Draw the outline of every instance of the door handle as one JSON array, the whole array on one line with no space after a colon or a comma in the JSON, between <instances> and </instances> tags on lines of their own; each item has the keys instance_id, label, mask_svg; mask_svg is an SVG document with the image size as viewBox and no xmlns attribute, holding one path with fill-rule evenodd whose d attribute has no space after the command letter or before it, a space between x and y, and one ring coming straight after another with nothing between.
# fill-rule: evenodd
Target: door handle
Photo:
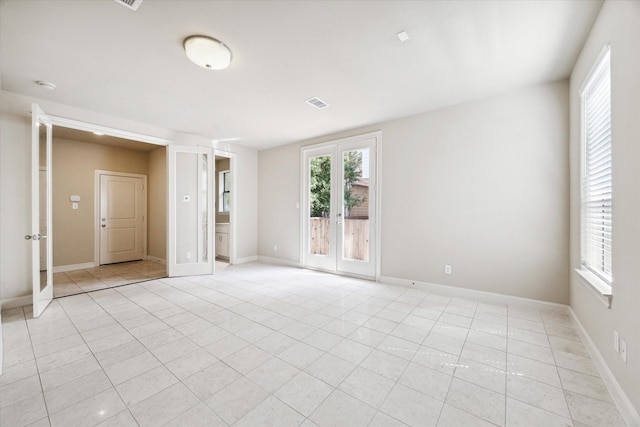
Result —
<instances>
[{"instance_id":1,"label":"door handle","mask_svg":"<svg viewBox=\"0 0 640 427\"><path fill-rule=\"evenodd\" d=\"M101 227L104 228L107 226L104 224L102 224Z\"/></svg>"}]
</instances>

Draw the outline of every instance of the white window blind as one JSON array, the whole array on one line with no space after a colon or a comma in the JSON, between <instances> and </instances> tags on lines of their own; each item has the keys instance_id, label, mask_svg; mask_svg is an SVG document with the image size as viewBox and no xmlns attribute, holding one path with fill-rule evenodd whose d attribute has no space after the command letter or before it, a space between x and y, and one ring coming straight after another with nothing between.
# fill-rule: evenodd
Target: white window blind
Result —
<instances>
[{"instance_id":1,"label":"white window blind","mask_svg":"<svg viewBox=\"0 0 640 427\"><path fill-rule=\"evenodd\" d=\"M583 128L582 200L581 211L582 245L582 266L595 274L609 285L612 284L612 176L611 107L610 49L607 47L592 70L581 92Z\"/></svg>"}]
</instances>

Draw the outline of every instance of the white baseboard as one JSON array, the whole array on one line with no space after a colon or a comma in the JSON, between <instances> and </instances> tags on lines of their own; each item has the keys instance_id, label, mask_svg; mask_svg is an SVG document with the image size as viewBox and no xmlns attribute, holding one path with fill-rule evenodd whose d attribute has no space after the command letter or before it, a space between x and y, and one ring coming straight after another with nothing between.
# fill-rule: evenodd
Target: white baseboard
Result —
<instances>
[{"instance_id":1,"label":"white baseboard","mask_svg":"<svg viewBox=\"0 0 640 427\"><path fill-rule=\"evenodd\" d=\"M156 262L161 264L166 265L166 261L165 259L149 255L147 255L146 258L146 260Z\"/></svg>"},{"instance_id":2,"label":"white baseboard","mask_svg":"<svg viewBox=\"0 0 640 427\"><path fill-rule=\"evenodd\" d=\"M77 270L85 269L94 268L98 265L92 262L88 262L86 263L74 264L70 265L54 266L53 269L53 273L58 273Z\"/></svg>"},{"instance_id":3,"label":"white baseboard","mask_svg":"<svg viewBox=\"0 0 640 427\"><path fill-rule=\"evenodd\" d=\"M285 259L272 257L262 256L258 256L258 261L262 263L275 265L279 265L295 267L301 267L301 264L298 262Z\"/></svg>"},{"instance_id":4,"label":"white baseboard","mask_svg":"<svg viewBox=\"0 0 640 427\"><path fill-rule=\"evenodd\" d=\"M507 295L450 286L409 280L385 276L381 276L379 281L382 283L412 288L416 288L436 292L440 294L454 297L471 298L487 303L512 305L531 309L557 312L567 314L568 305L520 297Z\"/></svg>"},{"instance_id":5,"label":"white baseboard","mask_svg":"<svg viewBox=\"0 0 640 427\"><path fill-rule=\"evenodd\" d=\"M242 264L247 263L254 262L258 260L258 256L250 256L248 257L236 258L234 264Z\"/></svg>"},{"instance_id":6,"label":"white baseboard","mask_svg":"<svg viewBox=\"0 0 640 427\"><path fill-rule=\"evenodd\" d=\"M0 309L4 310L27 305L31 305L33 303L32 296L28 295L28 296L19 297L0 300Z\"/></svg>"},{"instance_id":7,"label":"white baseboard","mask_svg":"<svg viewBox=\"0 0 640 427\"><path fill-rule=\"evenodd\" d=\"M576 326L579 334L587 350L599 373L601 378L607 387L615 403L628 426L640 426L640 416L613 374L609 368L606 362L581 323L573 310L569 307L569 315Z\"/></svg>"}]
</instances>

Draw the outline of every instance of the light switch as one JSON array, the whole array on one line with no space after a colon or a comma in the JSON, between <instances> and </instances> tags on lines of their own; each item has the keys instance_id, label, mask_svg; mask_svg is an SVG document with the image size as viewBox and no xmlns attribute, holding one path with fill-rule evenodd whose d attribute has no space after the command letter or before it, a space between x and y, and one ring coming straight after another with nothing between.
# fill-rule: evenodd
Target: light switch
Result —
<instances>
[{"instance_id":1,"label":"light switch","mask_svg":"<svg viewBox=\"0 0 640 427\"><path fill-rule=\"evenodd\" d=\"M81 199L79 195L70 195L69 199L70 199L71 202L79 202Z\"/></svg>"},{"instance_id":2,"label":"light switch","mask_svg":"<svg viewBox=\"0 0 640 427\"><path fill-rule=\"evenodd\" d=\"M73 202L72 205L72 209L75 210L79 209L79 204L77 202Z\"/></svg>"}]
</instances>

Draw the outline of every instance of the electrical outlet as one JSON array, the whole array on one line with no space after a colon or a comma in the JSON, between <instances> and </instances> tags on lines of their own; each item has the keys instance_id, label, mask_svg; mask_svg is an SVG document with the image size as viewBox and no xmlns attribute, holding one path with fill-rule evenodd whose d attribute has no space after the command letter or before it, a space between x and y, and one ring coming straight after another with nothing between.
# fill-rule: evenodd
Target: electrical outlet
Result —
<instances>
[{"instance_id":1,"label":"electrical outlet","mask_svg":"<svg viewBox=\"0 0 640 427\"><path fill-rule=\"evenodd\" d=\"M620 354L622 359L626 364L627 360L627 346L625 341L621 339L620 344Z\"/></svg>"},{"instance_id":2,"label":"electrical outlet","mask_svg":"<svg viewBox=\"0 0 640 427\"><path fill-rule=\"evenodd\" d=\"M620 343L619 334L618 332L614 330L613 333L613 340L614 350L617 352L621 351L620 350Z\"/></svg>"},{"instance_id":3,"label":"electrical outlet","mask_svg":"<svg viewBox=\"0 0 640 427\"><path fill-rule=\"evenodd\" d=\"M452 274L452 266L450 265L445 265L444 272L449 275Z\"/></svg>"}]
</instances>

